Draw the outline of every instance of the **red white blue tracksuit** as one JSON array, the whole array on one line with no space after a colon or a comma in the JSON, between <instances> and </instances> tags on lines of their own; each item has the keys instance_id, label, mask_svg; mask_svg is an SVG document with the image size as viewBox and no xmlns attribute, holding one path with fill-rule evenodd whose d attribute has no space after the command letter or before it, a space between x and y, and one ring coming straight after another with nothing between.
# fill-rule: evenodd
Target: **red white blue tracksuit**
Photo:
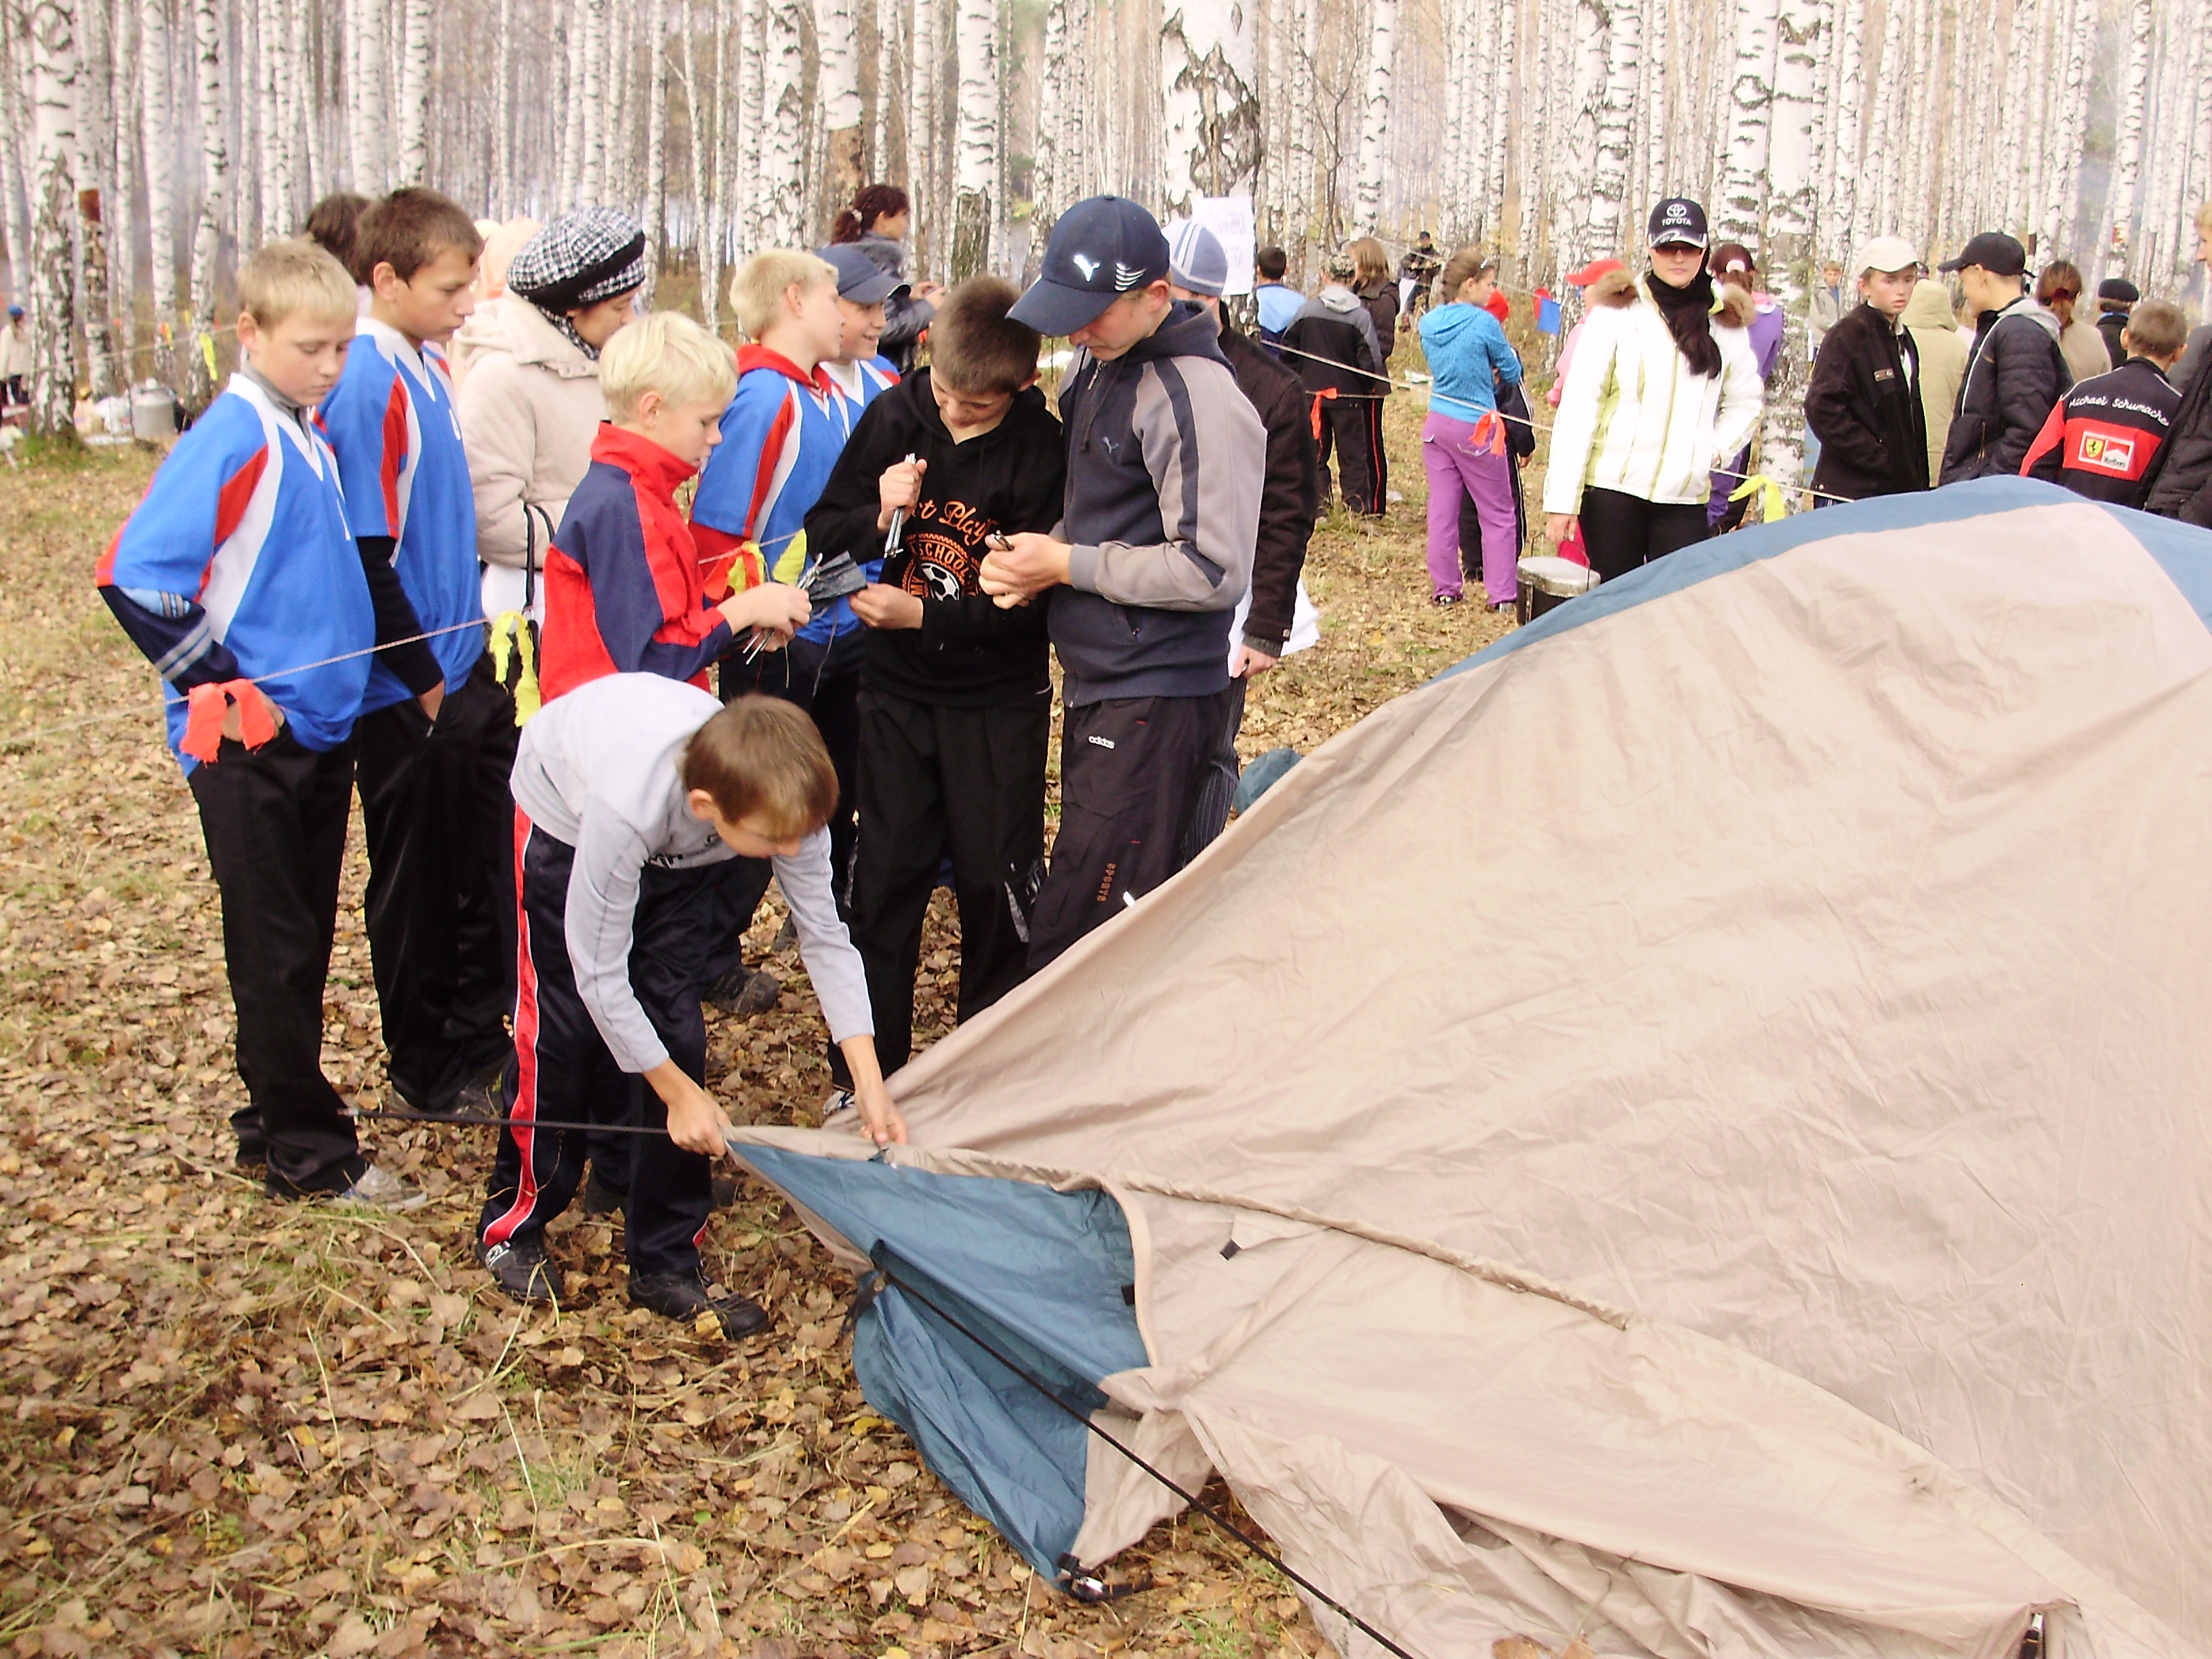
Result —
<instances>
[{"instance_id":1,"label":"red white blue tracksuit","mask_svg":"<svg viewBox=\"0 0 2212 1659\"><path fill-rule=\"evenodd\" d=\"M236 1060L250 1103L231 1118L243 1152L266 1152L270 1187L281 1192L343 1189L365 1169L345 1106L319 1068L324 994L353 777L353 736L375 637L374 614L331 452L307 417L241 373L179 441L95 569L103 599L164 678L170 740L187 773L222 899L225 951L237 1022ZM250 678L284 716L283 727L256 747L225 739L204 764L185 755L188 692Z\"/></svg>"},{"instance_id":2,"label":"red white blue tracksuit","mask_svg":"<svg viewBox=\"0 0 2212 1659\"><path fill-rule=\"evenodd\" d=\"M447 1111L467 1083L496 1069L509 1046L504 1020L514 997L514 902L507 784L516 739L513 697L495 678L485 647L473 489L444 356L374 319L364 319L319 419L336 454L365 569L379 604L380 641L428 635L414 645L381 651L370 675L358 733L357 776L370 871L364 908L393 1090L417 1109ZM416 698L441 684L445 697L434 723Z\"/></svg>"}]
</instances>

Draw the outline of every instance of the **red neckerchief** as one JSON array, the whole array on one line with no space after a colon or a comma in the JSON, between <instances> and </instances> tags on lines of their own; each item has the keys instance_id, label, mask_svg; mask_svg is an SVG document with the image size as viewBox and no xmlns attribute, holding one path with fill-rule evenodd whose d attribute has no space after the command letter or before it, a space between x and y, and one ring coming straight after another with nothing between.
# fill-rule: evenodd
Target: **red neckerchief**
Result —
<instances>
[{"instance_id":1,"label":"red neckerchief","mask_svg":"<svg viewBox=\"0 0 2212 1659\"><path fill-rule=\"evenodd\" d=\"M780 374L823 395L831 395L836 392L836 386L818 364L811 374L803 371L789 359L765 346L757 343L748 343L739 348L737 362L739 375L754 369L767 368Z\"/></svg>"}]
</instances>

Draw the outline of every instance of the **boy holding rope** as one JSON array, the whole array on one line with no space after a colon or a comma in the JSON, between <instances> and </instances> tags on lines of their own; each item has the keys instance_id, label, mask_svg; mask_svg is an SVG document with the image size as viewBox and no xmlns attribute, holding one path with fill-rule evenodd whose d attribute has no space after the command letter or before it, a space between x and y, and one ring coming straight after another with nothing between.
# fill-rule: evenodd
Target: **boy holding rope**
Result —
<instances>
[{"instance_id":1,"label":"boy holding rope","mask_svg":"<svg viewBox=\"0 0 2212 1659\"><path fill-rule=\"evenodd\" d=\"M104 600L166 681L169 739L186 772L222 901L226 963L237 1021L236 1056L249 1103L231 1116L240 1168L264 1164L270 1196L330 1198L392 1208L417 1208L425 1197L362 1156L352 1116L320 1067L323 1002L354 777L354 733L378 640L377 619L330 448L317 431L311 411L336 386L354 336L357 300L353 280L327 252L301 240L269 243L240 270L241 368L171 453L94 573Z\"/></svg>"}]
</instances>

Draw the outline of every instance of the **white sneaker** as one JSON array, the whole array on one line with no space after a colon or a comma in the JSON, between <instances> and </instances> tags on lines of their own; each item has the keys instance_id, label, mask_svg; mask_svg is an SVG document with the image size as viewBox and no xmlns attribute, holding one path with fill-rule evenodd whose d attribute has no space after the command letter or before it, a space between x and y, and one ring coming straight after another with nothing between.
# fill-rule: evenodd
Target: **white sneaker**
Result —
<instances>
[{"instance_id":1,"label":"white sneaker","mask_svg":"<svg viewBox=\"0 0 2212 1659\"><path fill-rule=\"evenodd\" d=\"M349 1188L333 1195L332 1201L400 1212L411 1212L422 1208L428 1200L428 1194L406 1183L380 1166L372 1164Z\"/></svg>"},{"instance_id":2,"label":"white sneaker","mask_svg":"<svg viewBox=\"0 0 2212 1659\"><path fill-rule=\"evenodd\" d=\"M824 1101L822 1109L823 1127L843 1127L839 1121L840 1115L855 1109L856 1101L854 1091L848 1089L838 1089L832 1091Z\"/></svg>"}]
</instances>

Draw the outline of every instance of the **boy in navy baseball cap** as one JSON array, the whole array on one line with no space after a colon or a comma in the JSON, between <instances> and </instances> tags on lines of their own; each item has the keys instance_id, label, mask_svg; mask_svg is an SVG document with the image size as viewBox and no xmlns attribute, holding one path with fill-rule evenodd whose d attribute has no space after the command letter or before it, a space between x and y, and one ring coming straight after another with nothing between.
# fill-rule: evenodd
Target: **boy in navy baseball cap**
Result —
<instances>
[{"instance_id":1,"label":"boy in navy baseball cap","mask_svg":"<svg viewBox=\"0 0 2212 1659\"><path fill-rule=\"evenodd\" d=\"M1050 236L1039 276L1009 313L1012 319L1049 337L1072 337L1096 321L1116 300L1166 281L1170 264L1167 239L1153 216L1131 200L1100 195L1076 204L1057 220Z\"/></svg>"}]
</instances>

